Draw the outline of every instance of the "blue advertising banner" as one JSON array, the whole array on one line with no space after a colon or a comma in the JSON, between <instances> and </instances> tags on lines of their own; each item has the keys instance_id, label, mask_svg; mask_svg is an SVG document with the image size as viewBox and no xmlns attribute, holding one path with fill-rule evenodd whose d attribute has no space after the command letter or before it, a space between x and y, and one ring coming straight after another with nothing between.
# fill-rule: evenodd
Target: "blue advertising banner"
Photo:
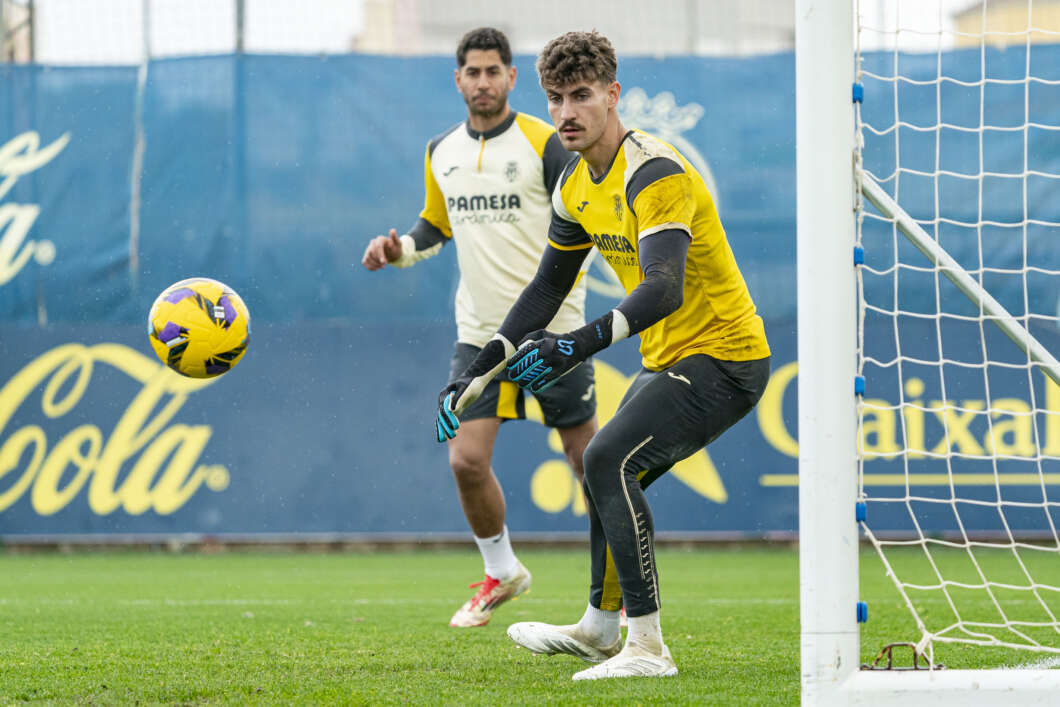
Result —
<instances>
[{"instance_id":1,"label":"blue advertising banner","mask_svg":"<svg viewBox=\"0 0 1060 707\"><path fill-rule=\"evenodd\" d=\"M164 533L402 533L459 532L466 529L444 447L434 440L433 417L437 392L444 383L454 338L450 326L321 323L255 325L249 353L233 372L207 383L174 375L153 357L141 326L70 326L23 330L3 327L0 354L12 371L0 393L0 527L0 534L77 532ZM652 487L659 530L763 532L794 529L793 488L760 486L762 473L794 471L794 460L762 444L761 422L753 413L715 444L682 463ZM507 494L509 527L515 532L558 532L587 530L580 490L564 459L557 434L531 420L504 424L493 462ZM600 421L610 418L640 362L634 346L617 348L596 363ZM540 410L529 404L530 417L540 420ZM781 424L779 409L767 424ZM772 431L779 439L793 432Z\"/></svg>"},{"instance_id":2,"label":"blue advertising banner","mask_svg":"<svg viewBox=\"0 0 1060 707\"><path fill-rule=\"evenodd\" d=\"M152 61L140 100L134 70L4 66L0 91L0 536L102 533L454 533L467 531L443 446L433 441L432 408L446 377L455 333L451 312L457 274L452 249L409 270L368 273L358 263L370 236L411 225L422 206L422 159L427 140L465 116L447 58L218 56ZM657 530L683 533L788 534L797 526L797 432L796 428L794 62L791 54L741 59L629 59L620 64L623 122L651 131L680 148L711 184L734 252L764 319L774 355L771 385L757 409L709 447L679 465L650 488ZM1059 470L1028 457L1028 439L1037 435L1046 454L1060 456L1060 390L1024 369L1008 395L1003 373L986 389L981 370L950 374L945 390L925 371L914 388L899 390L890 370L875 371L864 444L879 455L867 477L881 495L905 490L906 469L890 455L902 424L893 409L902 397L925 401L919 429L925 450L956 453L955 470L974 472L976 450L1006 449L1004 498L1041 503L1046 488L1029 480L1027 465L1048 475ZM166 285L195 274L221 279L241 293L255 320L249 352L235 371L207 384L178 377L161 366L147 344L144 318L152 300ZM587 527L581 495L553 433L529 420L503 425L493 462L507 494L509 527L515 532L583 532ZM605 351L596 364L600 420L606 422L640 364L636 346L630 341ZM969 417L955 436L941 433L949 400L973 407L988 398L1010 397L1013 415L991 421ZM541 116L545 108L530 57L519 57L513 107ZM590 316L602 313L621 293L599 263L590 271ZM928 458L908 468L932 493L949 491ZM904 329L906 353L939 346L935 330ZM893 122L887 102L867 86L864 119ZM1042 143L1034 154L1039 169L1060 173L1060 150ZM1031 309L1058 295L1050 280L1029 280ZM869 344L884 349L895 335L886 322L868 322ZM1023 289L999 280L996 295L1022 314ZM947 346L982 348L977 329L953 331ZM877 527L906 528L908 513L884 508ZM1032 238L1033 255L1053 269L1060 251ZM1012 267L1024 255L1000 248L989 251L996 267ZM1043 324L1037 332L1049 349L1060 350L1060 332ZM944 153L947 169L964 169L970 157L959 150ZM1028 529L1047 527L1040 509L1015 520ZM907 209L920 216L932 205L912 192ZM989 58L1023 66L1019 48ZM1056 200L1043 199L1043 219L1058 220ZM933 104L925 103L902 120L933 115ZM1015 350L1000 334L989 332L990 346ZM887 175L886 153L878 152L872 168ZM912 130L903 150L930 138ZM944 513L931 520L939 531L953 527ZM1038 51L1060 64L1060 49L1046 46ZM951 253L960 260L972 257L955 239ZM999 219L1013 204L998 191Z\"/></svg>"},{"instance_id":3,"label":"blue advertising banner","mask_svg":"<svg viewBox=\"0 0 1060 707\"><path fill-rule=\"evenodd\" d=\"M163 367L150 351L143 328L124 325L0 328L0 353L6 381L0 391L0 535L78 533L454 533L466 529L443 446L433 440L434 402L447 373L452 327L318 322L256 325L249 353L234 371L207 383L184 378ZM795 336L790 320L768 322L774 354L772 381L757 409L708 447L677 466L649 489L658 530L690 534L709 532L756 536L794 531L796 524L797 454ZM1034 400L1010 399L1011 414L989 420L949 410L942 402L977 410L1009 388L1027 390L1027 372L1014 369L993 379L987 389L981 371L947 375L947 398L941 398L937 374L907 375L903 389L931 411L904 420L928 455L912 461L909 475L918 496L947 499L951 483L937 454L978 455L996 448L1006 459L958 460L954 465L963 498L1040 504L1006 512L1014 529L1045 528L1042 477L1060 479L1060 464L1034 459L1036 434L1046 455L1060 456L1060 388L1034 372ZM580 491L562 455L558 435L539 424L540 412L530 403L529 420L504 424L493 461L506 492L512 532L579 532L586 528ZM872 460L866 470L871 496L904 495L907 481L902 459L895 459L901 424L893 408L902 395L892 374L872 372L864 444ZM616 346L595 361L600 422L607 422L640 364L634 346ZM905 505L873 511L875 528L908 529ZM998 523L996 509L961 508L964 520L993 529ZM931 530L953 530L953 515L942 508L925 517ZM1060 346L1060 332L1036 331L1047 346ZM932 332L908 332L927 352ZM1015 349L999 332L988 340L1000 350ZM1033 421L1025 415L1034 402L1046 412ZM994 487L992 468L997 464L1002 487ZM888 333L877 329L875 345Z\"/></svg>"}]
</instances>

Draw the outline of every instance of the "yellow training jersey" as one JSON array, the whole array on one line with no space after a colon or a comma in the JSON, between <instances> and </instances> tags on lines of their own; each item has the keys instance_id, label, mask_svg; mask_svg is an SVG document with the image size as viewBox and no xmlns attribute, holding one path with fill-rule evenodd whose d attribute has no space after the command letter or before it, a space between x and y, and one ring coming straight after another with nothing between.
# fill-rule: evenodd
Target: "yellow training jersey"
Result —
<instances>
[{"instance_id":1,"label":"yellow training jersey","mask_svg":"<svg viewBox=\"0 0 1060 707\"><path fill-rule=\"evenodd\" d=\"M661 370L692 354L706 354L722 360L739 361L760 359L771 355L762 323L730 248L709 190L692 165L674 147L642 131L630 131L624 138L610 168L602 178L594 181L585 162L579 158L567 166L553 194L553 224L550 230L551 245L562 250L596 248L613 269L628 295L643 279L639 257L639 242L663 230L676 229L686 231L691 238L685 269L683 303L679 309L640 333L643 365L650 370Z\"/></svg>"}]
</instances>

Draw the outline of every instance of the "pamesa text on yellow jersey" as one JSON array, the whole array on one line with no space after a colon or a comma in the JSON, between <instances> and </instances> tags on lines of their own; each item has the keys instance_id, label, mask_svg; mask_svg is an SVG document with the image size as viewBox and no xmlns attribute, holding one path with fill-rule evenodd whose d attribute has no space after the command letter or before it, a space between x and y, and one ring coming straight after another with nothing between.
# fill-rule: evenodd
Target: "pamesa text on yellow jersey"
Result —
<instances>
[{"instance_id":1,"label":"pamesa text on yellow jersey","mask_svg":"<svg viewBox=\"0 0 1060 707\"><path fill-rule=\"evenodd\" d=\"M741 361L761 359L770 355L764 327L731 250L710 193L698 172L674 147L646 133L632 129L625 136L610 168L600 179L594 179L580 156L567 166L553 194L554 224L549 238L552 246L562 250L583 249L595 247L615 272L628 295L643 279L639 255L640 241L664 230L674 229L686 231L691 238L684 275L683 303L679 309L640 333L643 365L650 370L661 370L692 354L706 354L722 360Z\"/></svg>"}]
</instances>

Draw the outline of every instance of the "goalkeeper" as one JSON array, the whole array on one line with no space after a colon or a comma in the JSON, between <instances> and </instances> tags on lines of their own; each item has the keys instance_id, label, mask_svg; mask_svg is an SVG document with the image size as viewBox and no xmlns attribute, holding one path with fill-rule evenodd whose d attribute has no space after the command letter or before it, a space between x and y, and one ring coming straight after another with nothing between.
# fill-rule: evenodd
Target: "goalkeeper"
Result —
<instances>
[{"instance_id":1,"label":"goalkeeper","mask_svg":"<svg viewBox=\"0 0 1060 707\"><path fill-rule=\"evenodd\" d=\"M492 377L502 370L526 389L539 392L563 380L593 353L637 333L644 365L612 418L594 437L584 453L584 488L590 520L591 583L586 611L577 624L558 626L534 622L512 624L507 633L515 642L537 653L568 653L599 664L575 674L574 679L676 675L677 667L663 641L660 623L660 589L654 554L652 517L643 489L679 461L703 448L754 408L768 381L770 353L762 324L734 258L707 187L690 163L673 147L645 133L625 130L615 110L620 96L615 54L609 41L599 33L571 32L549 42L538 59L537 68L553 122L565 147L580 154L565 169L553 194L549 242L534 278L519 297L497 333L463 374L440 393L437 426L448 435L458 435L459 416ZM557 334L544 329L577 278L584 258L594 246L614 270L628 295L613 310L585 326ZM630 628L624 646L620 641L618 609L624 604Z\"/></svg>"},{"instance_id":2,"label":"goalkeeper","mask_svg":"<svg viewBox=\"0 0 1060 707\"><path fill-rule=\"evenodd\" d=\"M455 305L457 338L451 363L451 380L460 375L499 326L505 314L533 276L544 247L551 210L550 193L571 155L562 147L554 129L545 122L512 110L507 99L517 76L505 34L489 27L469 31L457 46L455 82L467 105L468 118L429 142L425 159L426 205L409 234L374 237L367 247L361 263L372 272L386 266L407 267L434 255L452 239L456 245L460 276ZM480 389L481 398L460 410L465 433L449 443L449 463L455 478L462 507L483 559L485 576L473 594L450 619L451 627L485 626L496 607L528 590L532 576L515 556L505 522L505 499L491 464L492 449L502 420L525 417L523 394L514 382L497 380ZM583 450L596 429L593 369L588 364L553 388L537 395L546 425L557 428L568 462L580 481ZM554 326L567 327L584 325L585 279L576 286L569 287L554 311Z\"/></svg>"}]
</instances>

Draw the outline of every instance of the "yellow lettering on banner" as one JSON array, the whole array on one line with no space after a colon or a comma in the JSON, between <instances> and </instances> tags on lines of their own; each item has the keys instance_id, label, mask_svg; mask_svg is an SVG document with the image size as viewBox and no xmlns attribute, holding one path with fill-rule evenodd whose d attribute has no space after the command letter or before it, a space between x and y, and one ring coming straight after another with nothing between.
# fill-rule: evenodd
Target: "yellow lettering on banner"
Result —
<instances>
[{"instance_id":1,"label":"yellow lettering on banner","mask_svg":"<svg viewBox=\"0 0 1060 707\"><path fill-rule=\"evenodd\" d=\"M123 464L147 445L170 421L186 400L186 394L174 394L153 419L147 419L167 391L167 383L164 376L156 376L147 382L119 420L104 449L89 490L89 505L95 513L103 515L111 513L122 503L123 499L116 488L118 476ZM126 511L135 515L145 512L146 507L140 508L142 500L133 489L142 482L138 476L134 482L134 474L125 481L129 487L130 500L126 499Z\"/></svg>"},{"instance_id":2,"label":"yellow lettering on banner","mask_svg":"<svg viewBox=\"0 0 1060 707\"><path fill-rule=\"evenodd\" d=\"M59 154L69 142L71 134L67 132L43 149L39 149L40 145L40 135L35 131L27 131L20 134L0 147L0 175L4 175L4 181L0 183L0 198L6 195L20 177L42 167Z\"/></svg>"},{"instance_id":3,"label":"yellow lettering on banner","mask_svg":"<svg viewBox=\"0 0 1060 707\"><path fill-rule=\"evenodd\" d=\"M897 453L900 449L897 439L896 415L894 410L886 400L878 399L867 399L863 401L864 409L862 420L862 441L864 453L868 455L885 455Z\"/></svg>"},{"instance_id":4,"label":"yellow lettering on banner","mask_svg":"<svg viewBox=\"0 0 1060 707\"><path fill-rule=\"evenodd\" d=\"M135 515L141 514L153 505L155 511L163 515L171 513L181 506L195 493L206 479L205 469L194 470L194 466L211 435L211 430L203 426L174 425L160 434L140 457L121 491L123 506L128 513ZM165 459L173 455L153 488L154 478Z\"/></svg>"},{"instance_id":5,"label":"yellow lettering on banner","mask_svg":"<svg viewBox=\"0 0 1060 707\"><path fill-rule=\"evenodd\" d=\"M794 361L782 366L772 373L768 384L756 408L756 415L762 435L777 451L794 458L798 458L798 443L786 428L783 417L783 400L789 386L796 377L799 365Z\"/></svg>"},{"instance_id":6,"label":"yellow lettering on banner","mask_svg":"<svg viewBox=\"0 0 1060 707\"><path fill-rule=\"evenodd\" d=\"M992 424L984 443L988 453L1006 456L1016 456L1033 457L1036 453L1036 446L1034 442L1033 419L1030 406L1027 402L1017 398L1004 398L993 401L990 416L996 420L1005 414L1005 419L1000 419Z\"/></svg>"},{"instance_id":7,"label":"yellow lettering on banner","mask_svg":"<svg viewBox=\"0 0 1060 707\"><path fill-rule=\"evenodd\" d=\"M23 204L1 204L0 209L0 267L0 284L6 283L19 273L36 251L32 240L23 247L29 232L41 212L39 206Z\"/></svg>"},{"instance_id":8,"label":"yellow lettering on banner","mask_svg":"<svg viewBox=\"0 0 1060 707\"><path fill-rule=\"evenodd\" d=\"M92 472L92 468L98 459L102 441L102 435L98 428L92 425L82 425L72 431L58 443L49 454L34 483L31 498L33 508L39 515L52 515L67 505L80 490ZM78 471L75 476L61 491L59 485L63 472L72 463ZM81 451L84 444L87 444L87 451Z\"/></svg>"},{"instance_id":9,"label":"yellow lettering on banner","mask_svg":"<svg viewBox=\"0 0 1060 707\"><path fill-rule=\"evenodd\" d=\"M1049 377L1045 375L1045 394L1047 411L1045 415L1045 442L1043 454L1060 458L1060 387Z\"/></svg>"},{"instance_id":10,"label":"yellow lettering on banner","mask_svg":"<svg viewBox=\"0 0 1060 707\"><path fill-rule=\"evenodd\" d=\"M46 241L38 243L26 237L40 214L40 205L5 203L0 206L0 287L15 277L34 255L38 263L49 264L54 258L54 244ZM25 131L0 147L0 198L6 196L21 176L41 168L60 153L70 141L70 133L66 133L44 148L40 150L40 135L34 131Z\"/></svg>"},{"instance_id":11,"label":"yellow lettering on banner","mask_svg":"<svg viewBox=\"0 0 1060 707\"><path fill-rule=\"evenodd\" d=\"M903 409L903 417L908 450L907 455L909 459L921 459L925 457L926 450L924 433L925 425L925 407L923 401L919 399L925 388L924 382L920 379L915 377L907 380L905 384L905 394L909 399Z\"/></svg>"},{"instance_id":12,"label":"yellow lettering on banner","mask_svg":"<svg viewBox=\"0 0 1060 707\"><path fill-rule=\"evenodd\" d=\"M925 383L920 378L910 377L904 383L900 419L889 400L865 399L861 421L861 448L867 457L922 459L926 457L929 447L925 440L925 417L929 411L941 424L943 433L936 443L933 433L930 454L945 455L952 451L969 456L996 455L1029 458L1036 458L1039 454L1035 432L1036 413L1044 415L1044 437L1041 441L1041 456L1060 457L1060 386L1044 376L1044 407L1033 408L1028 401L1017 398L994 399L989 413L991 424L984 430L981 442L970 429L986 408L986 400L943 401L939 400L924 401ZM763 435L778 451L788 454L790 448L781 413L781 402L792 377L785 374L797 364L793 362L781 367L774 374L757 410ZM934 474L894 475L866 473L866 483L879 485L912 483L922 485L946 485L950 477ZM1058 474L1020 474L1004 473L999 482L1008 485L1039 485L1045 478L1045 483L1059 485ZM759 482L765 486L797 486L797 473L762 474ZM977 474L955 474L964 483L982 483ZM999 481L993 475L984 475L992 483ZM899 419L904 423L900 430L895 426ZM901 444L903 431L906 443L904 449Z\"/></svg>"},{"instance_id":13,"label":"yellow lettering on banner","mask_svg":"<svg viewBox=\"0 0 1060 707\"><path fill-rule=\"evenodd\" d=\"M966 409L959 412L951 404L940 401L932 401L930 407L938 419L942 422L945 432L942 439L931 451L936 454L948 454L955 444L960 454L980 456L984 454L984 449L975 438L968 428L975 418L976 413L985 409L985 401L978 400L964 400L961 406Z\"/></svg>"},{"instance_id":14,"label":"yellow lettering on banner","mask_svg":"<svg viewBox=\"0 0 1060 707\"><path fill-rule=\"evenodd\" d=\"M18 476L5 491L0 485L0 512L14 504L31 488L30 503L38 514L51 515L66 507L87 484L89 509L104 516L120 508L135 516L151 509L160 514L171 514L182 506L211 478L213 489L222 490L227 487L227 472L223 467L197 464L213 432L208 425L170 424L191 393L214 382L181 377L146 356L119 344L101 344L89 347L69 343L46 352L13 376L0 390L0 434L4 433L16 410L29 398L31 392L42 384L40 411L50 418L62 418L78 404L91 381L95 363L106 363L143 385L106 440L96 425L82 425L70 431L49 450L47 437L41 428L30 424L12 432L0 446L0 484ZM132 460L131 471L119 482L121 471ZM64 485L63 478L72 466L73 474ZM26 462L19 475L19 464Z\"/></svg>"},{"instance_id":15,"label":"yellow lettering on banner","mask_svg":"<svg viewBox=\"0 0 1060 707\"><path fill-rule=\"evenodd\" d=\"M46 438L43 430L37 426L26 426L13 433L0 448L0 479L15 470L27 447L33 446L33 455L19 479L5 492L0 493L0 512L14 504L22 495L32 482L45 456Z\"/></svg>"},{"instance_id":16,"label":"yellow lettering on banner","mask_svg":"<svg viewBox=\"0 0 1060 707\"><path fill-rule=\"evenodd\" d=\"M89 350L83 347L79 347L71 350L69 359L61 364L51 377L45 388L42 398L42 410L48 417L53 418L61 417L72 409L80 400L91 378L93 370L93 359ZM64 398L57 399L60 392L67 387L67 381L73 374L77 374L77 378Z\"/></svg>"}]
</instances>

